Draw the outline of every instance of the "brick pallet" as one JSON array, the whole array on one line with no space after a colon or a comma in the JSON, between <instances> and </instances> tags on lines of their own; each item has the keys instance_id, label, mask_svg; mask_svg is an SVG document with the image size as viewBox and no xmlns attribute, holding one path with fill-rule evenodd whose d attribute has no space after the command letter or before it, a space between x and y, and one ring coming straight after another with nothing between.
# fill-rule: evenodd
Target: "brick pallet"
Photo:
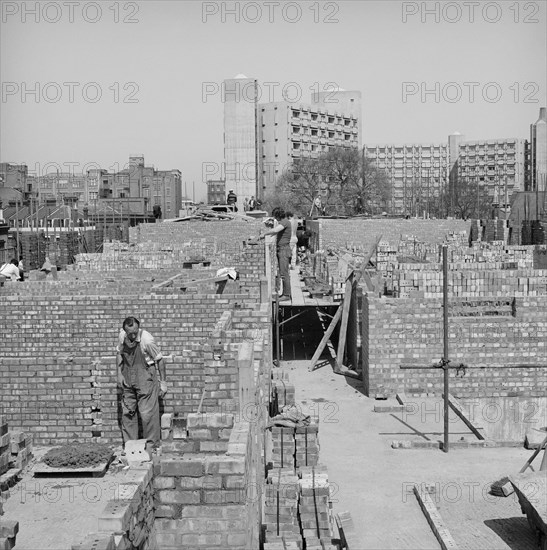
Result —
<instances>
[{"instance_id":1,"label":"brick pallet","mask_svg":"<svg viewBox=\"0 0 547 550\"><path fill-rule=\"evenodd\" d=\"M299 486L299 480L293 468L275 468L269 471L265 488L264 526L266 533L266 543L271 537L288 536L294 540L299 540L300 534L300 526L298 518Z\"/></svg>"}]
</instances>

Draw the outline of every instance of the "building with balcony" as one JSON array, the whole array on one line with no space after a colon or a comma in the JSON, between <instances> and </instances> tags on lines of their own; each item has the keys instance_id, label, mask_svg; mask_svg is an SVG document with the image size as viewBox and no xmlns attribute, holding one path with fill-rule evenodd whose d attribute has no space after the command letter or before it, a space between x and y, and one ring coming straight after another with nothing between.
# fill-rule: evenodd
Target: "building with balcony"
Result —
<instances>
[{"instance_id":1,"label":"building with balcony","mask_svg":"<svg viewBox=\"0 0 547 550\"><path fill-rule=\"evenodd\" d=\"M525 160L526 140L517 138L506 138L475 141L462 141L459 146L459 153L457 159L453 159L457 170L456 177L458 181L464 181L485 189L494 204L509 204L509 200L514 191L525 191Z\"/></svg>"},{"instance_id":2,"label":"building with balcony","mask_svg":"<svg viewBox=\"0 0 547 550\"><path fill-rule=\"evenodd\" d=\"M329 110L317 103L309 105L284 102L275 102L259 105L259 183L260 191L257 196L263 197L267 192L273 190L279 176L292 165L295 160L302 158L314 158L336 147L358 148L360 139L359 120L356 114L334 110Z\"/></svg>"},{"instance_id":3,"label":"building with balcony","mask_svg":"<svg viewBox=\"0 0 547 550\"><path fill-rule=\"evenodd\" d=\"M238 197L238 207L242 206L244 200L254 196L262 199L267 191L273 190L278 177L297 159L304 157L316 157L334 147L361 147L361 92L338 89L312 93L310 105L285 102L257 103L258 81L239 75L233 79L225 80L223 84L224 108L224 160L225 194L232 188Z\"/></svg>"},{"instance_id":4,"label":"building with balcony","mask_svg":"<svg viewBox=\"0 0 547 550\"><path fill-rule=\"evenodd\" d=\"M375 167L386 172L391 190L391 199L390 209L392 214L416 216L428 215L433 209L433 205L438 204L444 190L448 183L450 168L450 159L448 143L442 144L401 144L365 145L364 154Z\"/></svg>"}]
</instances>

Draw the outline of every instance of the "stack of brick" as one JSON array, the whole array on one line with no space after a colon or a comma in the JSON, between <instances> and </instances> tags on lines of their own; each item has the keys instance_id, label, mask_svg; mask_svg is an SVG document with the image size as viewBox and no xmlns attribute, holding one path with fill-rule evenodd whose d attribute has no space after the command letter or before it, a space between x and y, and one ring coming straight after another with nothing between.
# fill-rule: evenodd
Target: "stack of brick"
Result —
<instances>
[{"instance_id":1,"label":"stack of brick","mask_svg":"<svg viewBox=\"0 0 547 550\"><path fill-rule=\"evenodd\" d=\"M265 542L275 542L275 537L281 537L286 540L301 541L301 529L298 516L299 491L299 479L292 467L286 468L275 468L269 471L265 491L264 525L265 529Z\"/></svg>"},{"instance_id":2,"label":"stack of brick","mask_svg":"<svg viewBox=\"0 0 547 550\"><path fill-rule=\"evenodd\" d=\"M324 466L313 466L300 468L300 488L299 513L306 550L337 549L332 543L329 509L329 485L327 471Z\"/></svg>"},{"instance_id":3,"label":"stack of brick","mask_svg":"<svg viewBox=\"0 0 547 550\"><path fill-rule=\"evenodd\" d=\"M273 468L290 468L294 469L296 446L294 428L287 428L274 426L272 429L272 445L271 458Z\"/></svg>"},{"instance_id":4,"label":"stack of brick","mask_svg":"<svg viewBox=\"0 0 547 550\"><path fill-rule=\"evenodd\" d=\"M298 427L295 430L295 468L304 468L317 465L318 463L319 448L318 435L318 424L312 424L308 426Z\"/></svg>"},{"instance_id":5,"label":"stack of brick","mask_svg":"<svg viewBox=\"0 0 547 550\"><path fill-rule=\"evenodd\" d=\"M0 520L0 548L3 550L10 550L15 547L16 541L16 536L19 530L19 523L16 521L4 520ZM1 513L1 507L0 510Z\"/></svg>"},{"instance_id":6,"label":"stack of brick","mask_svg":"<svg viewBox=\"0 0 547 550\"><path fill-rule=\"evenodd\" d=\"M273 536L268 539L268 542L265 542L263 546L263 550L300 550L303 548L302 543L303 545L301 536L297 535L291 536L288 535L284 536Z\"/></svg>"},{"instance_id":7,"label":"stack of brick","mask_svg":"<svg viewBox=\"0 0 547 550\"><path fill-rule=\"evenodd\" d=\"M143 550L151 550L157 548L154 526L154 510L152 480L153 474L152 464L144 464L133 466L127 470L123 479L116 487L116 492L108 502L98 519L98 532L89 535L81 542L72 546L72 550L94 550L100 548L106 550L132 550L136 548Z\"/></svg>"},{"instance_id":8,"label":"stack of brick","mask_svg":"<svg viewBox=\"0 0 547 550\"><path fill-rule=\"evenodd\" d=\"M20 234L20 244L22 251L22 257L24 262L25 270L40 269L45 261L47 243L44 232L40 231L39 233L31 232L30 233L24 232Z\"/></svg>"},{"instance_id":9,"label":"stack of brick","mask_svg":"<svg viewBox=\"0 0 547 550\"><path fill-rule=\"evenodd\" d=\"M273 380L272 384L273 400L277 405L277 410L280 411L285 407L289 406L293 406L295 403L295 386L282 379L281 379L279 380Z\"/></svg>"},{"instance_id":10,"label":"stack of brick","mask_svg":"<svg viewBox=\"0 0 547 550\"><path fill-rule=\"evenodd\" d=\"M296 468L316 465L318 461L319 446L318 441L318 424L310 424L312 425L293 428L289 427L276 426L272 427L272 450L271 454L272 464L274 468Z\"/></svg>"},{"instance_id":11,"label":"stack of brick","mask_svg":"<svg viewBox=\"0 0 547 550\"><path fill-rule=\"evenodd\" d=\"M10 435L8 432L8 423L6 418L2 415L0 415L0 475L4 474L9 468L9 465L11 461L11 440Z\"/></svg>"},{"instance_id":12,"label":"stack of brick","mask_svg":"<svg viewBox=\"0 0 547 550\"><path fill-rule=\"evenodd\" d=\"M11 464L12 468L23 469L28 463L32 455L32 439L30 433L18 432L10 432L11 452Z\"/></svg>"}]
</instances>

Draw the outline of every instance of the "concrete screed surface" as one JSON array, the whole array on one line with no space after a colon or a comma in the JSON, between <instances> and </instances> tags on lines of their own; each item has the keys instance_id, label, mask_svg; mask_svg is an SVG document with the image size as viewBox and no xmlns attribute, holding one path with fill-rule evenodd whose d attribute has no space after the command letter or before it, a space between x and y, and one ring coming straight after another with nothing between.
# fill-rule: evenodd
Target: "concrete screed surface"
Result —
<instances>
[{"instance_id":1,"label":"concrete screed surface","mask_svg":"<svg viewBox=\"0 0 547 550\"><path fill-rule=\"evenodd\" d=\"M19 527L15 549L20 550L70 550L72 545L81 542L87 534L98 532L98 520L109 499L115 498L117 485L123 482L125 472L111 463L104 477L44 476L35 477L32 472L32 465L50 449L36 446L33 450L35 459L23 470L20 481L10 489L10 496L4 503L4 513L2 519L19 521Z\"/></svg>"},{"instance_id":2,"label":"concrete screed surface","mask_svg":"<svg viewBox=\"0 0 547 550\"><path fill-rule=\"evenodd\" d=\"M295 387L296 402L304 411L319 418L320 463L327 466L335 512L350 511L355 528L349 539L351 550L416 549L436 549L440 547L412 491L413 484L433 484L437 494L431 495L456 543L460 549L484 550L491 549L532 550L536 548L535 539L515 495L504 498L492 496L488 492L492 482L519 471L533 451L522 448L488 448L454 449L447 453L437 449L391 449L392 440L425 439L415 434L420 432L433 441L442 440L442 415L437 419L428 417L423 424L419 416L403 418L402 414L373 412L374 405L387 403L364 396L359 390L360 381L333 374L330 364L308 373L309 361L285 361L280 365L288 371L290 381ZM452 436L451 440L458 439L477 440L467 431L467 435ZM541 455L534 464L537 470L541 461ZM461 431L455 423L454 431Z\"/></svg>"}]
</instances>

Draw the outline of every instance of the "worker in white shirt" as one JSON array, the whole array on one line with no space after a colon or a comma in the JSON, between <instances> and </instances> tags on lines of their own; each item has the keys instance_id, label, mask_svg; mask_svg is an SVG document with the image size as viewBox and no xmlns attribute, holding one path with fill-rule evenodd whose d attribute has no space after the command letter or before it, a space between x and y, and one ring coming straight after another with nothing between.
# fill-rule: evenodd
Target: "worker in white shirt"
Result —
<instances>
[{"instance_id":1,"label":"worker in white shirt","mask_svg":"<svg viewBox=\"0 0 547 550\"><path fill-rule=\"evenodd\" d=\"M5 279L18 280L20 279L20 271L18 265L17 259L11 259L9 263L3 264L0 268L0 276L3 276Z\"/></svg>"}]
</instances>

